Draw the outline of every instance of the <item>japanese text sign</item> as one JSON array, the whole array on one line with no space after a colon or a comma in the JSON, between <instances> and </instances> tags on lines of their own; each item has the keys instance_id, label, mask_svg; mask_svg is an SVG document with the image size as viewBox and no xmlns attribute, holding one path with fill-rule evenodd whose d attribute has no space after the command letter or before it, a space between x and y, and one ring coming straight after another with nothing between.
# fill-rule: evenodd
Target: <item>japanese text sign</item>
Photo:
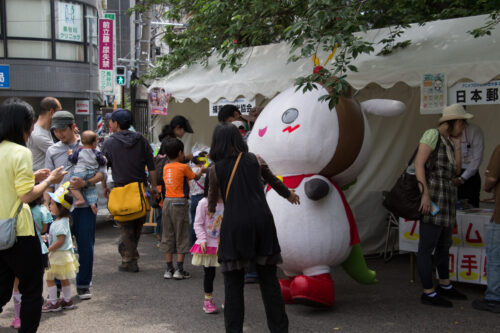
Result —
<instances>
[{"instance_id":1,"label":"japanese text sign","mask_svg":"<svg viewBox=\"0 0 500 333\"><path fill-rule=\"evenodd\" d=\"M114 25L113 20L109 19L99 19L99 70L113 70L113 47Z\"/></svg>"},{"instance_id":2,"label":"japanese text sign","mask_svg":"<svg viewBox=\"0 0 500 333\"><path fill-rule=\"evenodd\" d=\"M0 65L0 88L3 89L9 89L10 87L10 66L8 65Z\"/></svg>"},{"instance_id":3,"label":"japanese text sign","mask_svg":"<svg viewBox=\"0 0 500 333\"><path fill-rule=\"evenodd\" d=\"M61 40L74 41L83 41L82 7L80 4L76 4L60 1L58 1L57 4L58 11L57 12L57 23L58 29L57 34L57 38Z\"/></svg>"},{"instance_id":4,"label":"japanese text sign","mask_svg":"<svg viewBox=\"0 0 500 333\"><path fill-rule=\"evenodd\" d=\"M449 105L457 103L464 105L473 105L496 104L500 104L499 94L500 86L500 81L491 81L484 84L480 84L472 82L466 82L458 83L449 89L448 100Z\"/></svg>"},{"instance_id":5,"label":"japanese text sign","mask_svg":"<svg viewBox=\"0 0 500 333\"><path fill-rule=\"evenodd\" d=\"M223 106L231 104L236 106L242 114L247 115L252 108L255 107L255 100L248 100L244 98L240 98L233 101L225 100L227 99L222 99L218 101L215 103L210 103L209 115L212 116L218 116L218 114L220 110Z\"/></svg>"}]
</instances>

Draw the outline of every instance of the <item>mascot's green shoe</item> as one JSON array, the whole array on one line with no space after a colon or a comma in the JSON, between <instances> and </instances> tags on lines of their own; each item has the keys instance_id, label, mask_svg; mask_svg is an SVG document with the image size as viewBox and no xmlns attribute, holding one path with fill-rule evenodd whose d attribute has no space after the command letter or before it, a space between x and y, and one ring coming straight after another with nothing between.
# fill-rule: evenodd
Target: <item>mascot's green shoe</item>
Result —
<instances>
[{"instance_id":1,"label":"mascot's green shoe","mask_svg":"<svg viewBox=\"0 0 500 333\"><path fill-rule=\"evenodd\" d=\"M374 284L379 282L376 278L376 272L368 268L365 261L361 248L360 244L355 244L357 245L352 246L351 252L349 256L345 262L341 265L348 274L356 281L361 284Z\"/></svg>"}]
</instances>

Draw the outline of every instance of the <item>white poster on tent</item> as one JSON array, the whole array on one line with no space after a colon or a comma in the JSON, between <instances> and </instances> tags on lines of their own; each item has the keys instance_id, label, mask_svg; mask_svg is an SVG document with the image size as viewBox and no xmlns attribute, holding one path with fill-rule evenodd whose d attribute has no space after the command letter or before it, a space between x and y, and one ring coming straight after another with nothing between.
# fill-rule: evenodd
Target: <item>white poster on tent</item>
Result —
<instances>
[{"instance_id":1,"label":"white poster on tent","mask_svg":"<svg viewBox=\"0 0 500 333\"><path fill-rule=\"evenodd\" d=\"M423 77L421 85L421 99L420 108L421 114L440 114L442 110L447 104L447 86L445 73L425 73Z\"/></svg>"},{"instance_id":2,"label":"white poster on tent","mask_svg":"<svg viewBox=\"0 0 500 333\"><path fill-rule=\"evenodd\" d=\"M464 82L455 84L454 86L448 89L448 103L449 105L457 103L464 105L471 105L500 104L499 92L500 88L500 80L492 81L484 84L480 84L473 82Z\"/></svg>"},{"instance_id":3,"label":"white poster on tent","mask_svg":"<svg viewBox=\"0 0 500 333\"><path fill-rule=\"evenodd\" d=\"M209 107L209 115L212 116L218 116L218 114L220 110L223 106L231 104L236 106L242 114L247 115L252 108L256 106L255 99L251 100L248 100L244 98L240 98L233 101L230 101L226 99L221 99L215 103L210 102Z\"/></svg>"}]
</instances>

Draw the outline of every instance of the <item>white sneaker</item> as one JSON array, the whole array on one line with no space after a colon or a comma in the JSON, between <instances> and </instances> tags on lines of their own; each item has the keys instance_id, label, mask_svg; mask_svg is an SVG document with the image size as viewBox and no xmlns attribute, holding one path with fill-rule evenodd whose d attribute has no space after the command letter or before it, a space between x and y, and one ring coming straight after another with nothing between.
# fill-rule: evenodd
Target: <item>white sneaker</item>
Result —
<instances>
[{"instance_id":1,"label":"white sneaker","mask_svg":"<svg viewBox=\"0 0 500 333\"><path fill-rule=\"evenodd\" d=\"M191 276L187 271L183 270L181 271L177 269L172 277L177 280L187 279L191 278Z\"/></svg>"},{"instance_id":2,"label":"white sneaker","mask_svg":"<svg viewBox=\"0 0 500 333\"><path fill-rule=\"evenodd\" d=\"M167 279L172 279L174 276L174 272L173 270L169 270L167 269L164 274L164 278Z\"/></svg>"}]
</instances>

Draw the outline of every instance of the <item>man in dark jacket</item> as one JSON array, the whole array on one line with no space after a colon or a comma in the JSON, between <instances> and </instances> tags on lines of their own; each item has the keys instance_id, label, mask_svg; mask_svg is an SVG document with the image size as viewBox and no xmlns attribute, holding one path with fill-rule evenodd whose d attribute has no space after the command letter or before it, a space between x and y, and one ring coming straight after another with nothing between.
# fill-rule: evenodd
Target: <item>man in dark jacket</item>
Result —
<instances>
[{"instance_id":1,"label":"man in dark jacket","mask_svg":"<svg viewBox=\"0 0 500 333\"><path fill-rule=\"evenodd\" d=\"M157 190L156 173L153 158L153 151L148 141L139 133L130 131L131 121L131 114L128 110L122 109L118 109L112 113L109 123L113 133L104 143L103 147L103 151L108 161L108 165L112 170L112 174L115 187L120 187L135 182L147 183L146 166L148 171L151 184L150 194L155 198L157 194ZM119 267L119 271L134 272L139 272L137 262L139 255L137 247L141 233L142 227L146 219L145 216L135 220L123 222L118 222L121 234L118 247L118 251L122 257L122 263Z\"/></svg>"}]
</instances>

